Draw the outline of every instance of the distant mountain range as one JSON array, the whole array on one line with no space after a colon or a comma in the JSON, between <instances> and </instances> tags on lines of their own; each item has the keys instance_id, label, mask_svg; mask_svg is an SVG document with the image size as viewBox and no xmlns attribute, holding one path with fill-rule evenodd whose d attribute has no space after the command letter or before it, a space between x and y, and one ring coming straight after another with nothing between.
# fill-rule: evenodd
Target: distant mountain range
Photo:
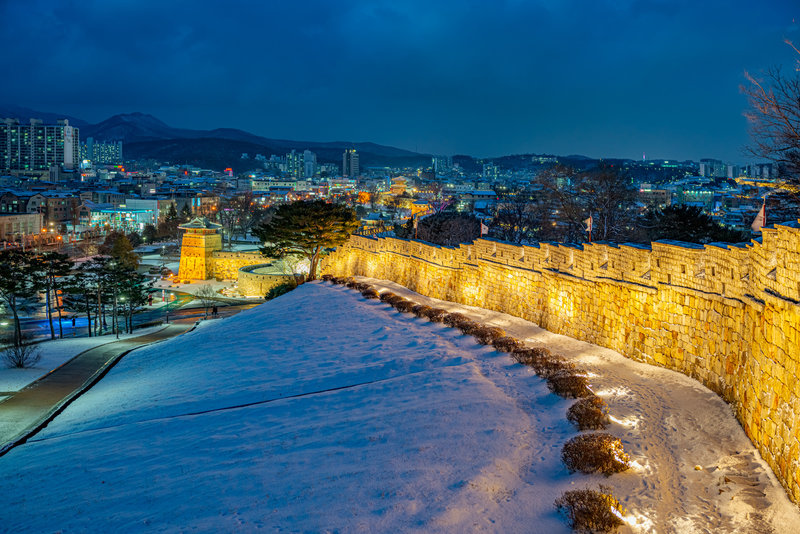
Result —
<instances>
[{"instance_id":1,"label":"distant mountain range","mask_svg":"<svg viewBox=\"0 0 800 534\"><path fill-rule=\"evenodd\" d=\"M26 124L30 118L42 119L46 123L54 123L58 119L67 118L72 125L79 127L81 140L91 137L100 141L123 141L125 159L149 159L172 164L189 164L217 170L230 167L239 172L253 170L260 165L253 159L258 153L268 157L273 154L282 156L294 149L299 152L308 149L316 153L319 162L341 164L343 151L353 147L359 152L361 167L383 166L416 168L431 165L431 155L368 142L351 142L345 141L323 142L299 141L267 138L234 128L219 128L211 130L197 130L172 127L152 115L138 112L115 115L97 124L63 114L35 110L18 106L0 104L0 118L16 118ZM495 162L509 168L523 168L536 165L531 162L531 153L490 158ZM468 155L459 155L452 158L467 172L481 172L481 162ZM561 162L581 168L597 160L578 155L557 158ZM248 158L241 158L246 153Z\"/></svg>"},{"instance_id":2,"label":"distant mountain range","mask_svg":"<svg viewBox=\"0 0 800 534\"><path fill-rule=\"evenodd\" d=\"M150 159L178 164L189 164L217 169L231 167L238 171L250 170L258 166L252 158L258 153L268 157L273 154L283 155L294 149L301 152L307 148L316 153L319 162L341 164L343 151L354 147L359 153L361 166L416 166L430 164L432 156L393 147L367 142L315 142L265 138L242 130L230 128L219 128L211 130L195 130L172 127L152 115L137 112L116 115L96 124L62 114L39 111L12 105L0 105L0 118L12 117L26 123L32 118L39 118L50 124L61 118L68 118L71 124L80 128L81 140L90 137L103 141L123 141L125 158ZM241 159L244 153L248 154L249 159Z\"/></svg>"}]
</instances>

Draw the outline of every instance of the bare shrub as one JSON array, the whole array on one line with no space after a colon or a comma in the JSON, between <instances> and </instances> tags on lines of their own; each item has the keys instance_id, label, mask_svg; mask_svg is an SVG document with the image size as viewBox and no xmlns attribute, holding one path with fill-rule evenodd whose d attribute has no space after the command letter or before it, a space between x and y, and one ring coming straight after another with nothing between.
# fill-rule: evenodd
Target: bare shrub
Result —
<instances>
[{"instance_id":1,"label":"bare shrub","mask_svg":"<svg viewBox=\"0 0 800 534\"><path fill-rule=\"evenodd\" d=\"M346 278L342 277L333 277L331 280L332 283L338 285L342 285L346 283Z\"/></svg>"},{"instance_id":2,"label":"bare shrub","mask_svg":"<svg viewBox=\"0 0 800 534\"><path fill-rule=\"evenodd\" d=\"M389 298L384 300L384 301L394 307L397 303L407 301L404 297L397 295L394 296Z\"/></svg>"},{"instance_id":3,"label":"bare shrub","mask_svg":"<svg viewBox=\"0 0 800 534\"><path fill-rule=\"evenodd\" d=\"M580 430L598 430L606 428L610 424L610 420L606 403L599 397L595 395L590 396L579 400L570 407L567 413L567 419L575 425Z\"/></svg>"},{"instance_id":4,"label":"bare shrub","mask_svg":"<svg viewBox=\"0 0 800 534\"><path fill-rule=\"evenodd\" d=\"M396 303L394 306L396 310L402 313L410 313L415 305L414 302L408 300L404 300L404 301Z\"/></svg>"},{"instance_id":5,"label":"bare shrub","mask_svg":"<svg viewBox=\"0 0 800 534\"><path fill-rule=\"evenodd\" d=\"M482 325L480 327L472 332L471 333L481 345L490 345L496 340L505 336L506 334L504 330L498 327L493 327Z\"/></svg>"},{"instance_id":6,"label":"bare shrub","mask_svg":"<svg viewBox=\"0 0 800 534\"><path fill-rule=\"evenodd\" d=\"M492 341L492 345L496 350L504 352L513 352L520 349L524 346L522 342L515 338L510 336L505 336L499 338Z\"/></svg>"},{"instance_id":7,"label":"bare shrub","mask_svg":"<svg viewBox=\"0 0 800 534\"><path fill-rule=\"evenodd\" d=\"M513 352L511 356L516 362L525 365L532 365L540 360L551 356L551 352L547 349L543 347L535 347L531 348L524 348Z\"/></svg>"},{"instance_id":8,"label":"bare shrub","mask_svg":"<svg viewBox=\"0 0 800 534\"><path fill-rule=\"evenodd\" d=\"M617 499L613 496L610 486L599 485L599 490L593 490L588 488L568 491L561 495L555 502L556 508L565 515L571 528L576 531L586 533L605 532L615 532L623 524L622 517L625 512Z\"/></svg>"},{"instance_id":9,"label":"bare shrub","mask_svg":"<svg viewBox=\"0 0 800 534\"><path fill-rule=\"evenodd\" d=\"M424 312L424 316L428 318L432 322L442 322L444 318L448 313L446 310L439 308L430 308Z\"/></svg>"},{"instance_id":10,"label":"bare shrub","mask_svg":"<svg viewBox=\"0 0 800 534\"><path fill-rule=\"evenodd\" d=\"M388 291L380 294L380 299L381 301L386 302L390 299L397 296L395 293Z\"/></svg>"},{"instance_id":11,"label":"bare shrub","mask_svg":"<svg viewBox=\"0 0 800 534\"><path fill-rule=\"evenodd\" d=\"M362 296L363 296L368 299L379 299L379 294L374 288L370 288L365 290L361 292Z\"/></svg>"},{"instance_id":12,"label":"bare shrub","mask_svg":"<svg viewBox=\"0 0 800 534\"><path fill-rule=\"evenodd\" d=\"M454 312L455 313L450 313L444 317L443 322L446 326L452 327L456 327L461 321L468 320L466 316L460 313Z\"/></svg>"},{"instance_id":13,"label":"bare shrub","mask_svg":"<svg viewBox=\"0 0 800 534\"><path fill-rule=\"evenodd\" d=\"M531 367L536 374L545 379L557 374L567 372L577 373L575 365L567 361L562 357L557 355L553 355L548 349L541 347L517 350L512 354L512 358L516 361L520 363Z\"/></svg>"},{"instance_id":14,"label":"bare shrub","mask_svg":"<svg viewBox=\"0 0 800 534\"><path fill-rule=\"evenodd\" d=\"M420 304L418 304L412 307L412 313L418 317L425 317L425 313L429 310L431 309L431 307L426 305Z\"/></svg>"},{"instance_id":15,"label":"bare shrub","mask_svg":"<svg viewBox=\"0 0 800 534\"><path fill-rule=\"evenodd\" d=\"M348 278L345 284L347 288L356 289L359 283L357 282L352 278Z\"/></svg>"},{"instance_id":16,"label":"bare shrub","mask_svg":"<svg viewBox=\"0 0 800 534\"><path fill-rule=\"evenodd\" d=\"M607 433L588 433L579 435L569 440L563 447L561 457L565 465L570 472L579 471L586 474L600 472L607 476L627 470L630 466L630 457L624 452L621 440Z\"/></svg>"},{"instance_id":17,"label":"bare shrub","mask_svg":"<svg viewBox=\"0 0 800 534\"><path fill-rule=\"evenodd\" d=\"M468 335L472 335L479 330L486 327L484 325L475 321L468 319L466 319L459 322L456 326L463 334Z\"/></svg>"},{"instance_id":18,"label":"bare shrub","mask_svg":"<svg viewBox=\"0 0 800 534\"><path fill-rule=\"evenodd\" d=\"M321 276L321 280L329 282L332 282L334 276L330 274L325 274Z\"/></svg>"},{"instance_id":19,"label":"bare shrub","mask_svg":"<svg viewBox=\"0 0 800 534\"><path fill-rule=\"evenodd\" d=\"M18 346L12 346L8 348L0 355L0 359L6 367L13 368L29 368L35 366L41 359L41 354L38 346L31 344L21 344Z\"/></svg>"},{"instance_id":20,"label":"bare shrub","mask_svg":"<svg viewBox=\"0 0 800 534\"><path fill-rule=\"evenodd\" d=\"M565 398L583 398L592 395L588 379L583 373L577 370L570 370L552 374L547 379L548 388L554 393Z\"/></svg>"},{"instance_id":21,"label":"bare shrub","mask_svg":"<svg viewBox=\"0 0 800 534\"><path fill-rule=\"evenodd\" d=\"M374 287L370 284L362 282L360 282L355 284L355 289L359 291L363 291L365 290Z\"/></svg>"}]
</instances>

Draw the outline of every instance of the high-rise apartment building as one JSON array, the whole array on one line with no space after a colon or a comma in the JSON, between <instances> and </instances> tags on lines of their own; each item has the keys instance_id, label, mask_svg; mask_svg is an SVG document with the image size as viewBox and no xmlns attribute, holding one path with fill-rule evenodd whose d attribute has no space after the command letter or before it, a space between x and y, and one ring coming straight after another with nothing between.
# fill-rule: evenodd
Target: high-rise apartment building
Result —
<instances>
[{"instance_id":1,"label":"high-rise apartment building","mask_svg":"<svg viewBox=\"0 0 800 534\"><path fill-rule=\"evenodd\" d=\"M293 150L288 154L286 156L286 172L295 179L302 178L304 171L304 162L303 155Z\"/></svg>"},{"instance_id":2,"label":"high-rise apartment building","mask_svg":"<svg viewBox=\"0 0 800 534\"><path fill-rule=\"evenodd\" d=\"M81 146L81 158L90 161L94 164L98 164L121 165L123 162L122 149L122 141L112 142L97 142L92 137L88 137L85 144Z\"/></svg>"},{"instance_id":3,"label":"high-rise apartment building","mask_svg":"<svg viewBox=\"0 0 800 534\"><path fill-rule=\"evenodd\" d=\"M342 176L355 178L355 177L359 176L360 171L359 162L359 155L355 149L347 149L343 154Z\"/></svg>"},{"instance_id":4,"label":"high-rise apartment building","mask_svg":"<svg viewBox=\"0 0 800 534\"><path fill-rule=\"evenodd\" d=\"M316 154L309 150L305 150L303 154L304 160L304 169L303 178L312 178L315 176L317 169L317 159Z\"/></svg>"},{"instance_id":5,"label":"high-rise apartment building","mask_svg":"<svg viewBox=\"0 0 800 534\"><path fill-rule=\"evenodd\" d=\"M66 119L58 120L56 125L44 125L41 120L31 119L29 125L21 125L17 119L9 118L0 123L0 170L13 171L29 171L36 172L49 171L54 165L66 169L72 169L78 166L80 155L79 128L71 127Z\"/></svg>"}]
</instances>

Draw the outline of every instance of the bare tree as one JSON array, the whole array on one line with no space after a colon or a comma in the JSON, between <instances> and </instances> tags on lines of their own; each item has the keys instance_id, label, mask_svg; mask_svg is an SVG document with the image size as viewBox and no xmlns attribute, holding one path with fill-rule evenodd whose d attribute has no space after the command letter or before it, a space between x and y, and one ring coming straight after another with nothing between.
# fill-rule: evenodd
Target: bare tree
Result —
<instances>
[{"instance_id":1,"label":"bare tree","mask_svg":"<svg viewBox=\"0 0 800 534\"><path fill-rule=\"evenodd\" d=\"M536 182L541 194L540 201L543 205L541 212L543 219L537 237L542 240L553 240L580 243L589 239L584 221L591 216L593 221L592 239L619 241L634 238L636 233L634 221L637 214L634 208L636 193L628 176L613 167L602 165L596 168L581 172L565 167L554 167L540 174Z\"/></svg>"},{"instance_id":2,"label":"bare tree","mask_svg":"<svg viewBox=\"0 0 800 534\"><path fill-rule=\"evenodd\" d=\"M195 298L201 301L204 308L204 318L208 318L208 309L214 305L217 300L218 296L210 284L205 284L198 289L194 294Z\"/></svg>"},{"instance_id":3,"label":"bare tree","mask_svg":"<svg viewBox=\"0 0 800 534\"><path fill-rule=\"evenodd\" d=\"M264 221L267 216L267 211L263 209L256 203L255 198L252 192L246 192L241 194L221 201L218 213L219 220L225 229L229 246L231 243L233 236L238 235L244 237L258 224Z\"/></svg>"},{"instance_id":4,"label":"bare tree","mask_svg":"<svg viewBox=\"0 0 800 534\"><path fill-rule=\"evenodd\" d=\"M500 195L494 211L491 226L491 232L492 236L507 242L520 244L532 240L541 226L542 215L540 206L534 202L530 193L526 188L518 191L511 191Z\"/></svg>"},{"instance_id":5,"label":"bare tree","mask_svg":"<svg viewBox=\"0 0 800 534\"><path fill-rule=\"evenodd\" d=\"M787 184L796 188L800 185L800 76L791 77L784 74L778 66L769 69L762 80L746 72L745 76L749 83L740 88L747 97L751 108L745 115L749 121L752 144L749 148L751 154L777 163L779 175ZM786 40L787 44L800 55L800 50L791 41ZM800 71L800 59L797 59L797 70Z\"/></svg>"},{"instance_id":6,"label":"bare tree","mask_svg":"<svg viewBox=\"0 0 800 534\"><path fill-rule=\"evenodd\" d=\"M0 356L0 360L9 368L30 368L40 361L41 357L41 353L37 345L31 344L24 341L18 345L7 348Z\"/></svg>"}]
</instances>

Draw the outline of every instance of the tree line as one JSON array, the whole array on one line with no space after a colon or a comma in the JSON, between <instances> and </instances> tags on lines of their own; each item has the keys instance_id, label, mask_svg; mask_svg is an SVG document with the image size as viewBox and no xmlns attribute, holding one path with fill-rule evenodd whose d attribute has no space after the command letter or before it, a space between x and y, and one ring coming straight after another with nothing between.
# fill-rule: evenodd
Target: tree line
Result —
<instances>
[{"instance_id":1,"label":"tree line","mask_svg":"<svg viewBox=\"0 0 800 534\"><path fill-rule=\"evenodd\" d=\"M0 303L13 321L13 333L10 340L17 348L25 342L21 326L20 315L28 313L41 306L43 301L51 339L63 337L62 320L66 312L86 315L89 336L100 335L109 331L116 333L133 331L133 315L147 303L150 285L147 277L137 272L138 257L133 251L133 247L125 235L119 235L106 254L101 254L76 262L65 255L57 252L39 252L28 250L12 249L0 251ZM54 315L58 318L58 329L54 324Z\"/></svg>"}]
</instances>

